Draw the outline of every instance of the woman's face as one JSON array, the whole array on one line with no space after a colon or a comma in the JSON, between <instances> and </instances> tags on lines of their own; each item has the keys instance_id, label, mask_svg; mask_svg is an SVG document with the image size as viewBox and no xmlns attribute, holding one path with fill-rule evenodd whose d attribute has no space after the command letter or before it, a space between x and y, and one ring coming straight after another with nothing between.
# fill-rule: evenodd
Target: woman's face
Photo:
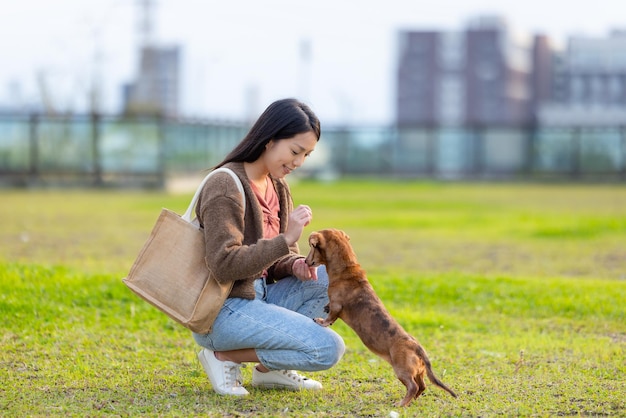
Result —
<instances>
[{"instance_id":1,"label":"woman's face","mask_svg":"<svg viewBox=\"0 0 626 418\"><path fill-rule=\"evenodd\" d=\"M298 134L291 138L276 140L270 140L266 146L265 152L261 155L264 161L267 169L271 176L277 178L283 178L297 168L301 166L314 149L317 143L317 137L312 131Z\"/></svg>"}]
</instances>

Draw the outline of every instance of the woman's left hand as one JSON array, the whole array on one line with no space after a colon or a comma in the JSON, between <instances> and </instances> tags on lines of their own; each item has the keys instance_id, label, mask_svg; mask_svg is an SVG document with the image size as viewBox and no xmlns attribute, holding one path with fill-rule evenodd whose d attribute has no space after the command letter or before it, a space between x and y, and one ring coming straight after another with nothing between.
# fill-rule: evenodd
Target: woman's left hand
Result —
<instances>
[{"instance_id":1,"label":"woman's left hand","mask_svg":"<svg viewBox=\"0 0 626 418\"><path fill-rule=\"evenodd\" d=\"M294 261L292 268L294 276L303 281L313 280L317 280L317 267L315 266L311 267L306 264L305 259L299 258Z\"/></svg>"}]
</instances>

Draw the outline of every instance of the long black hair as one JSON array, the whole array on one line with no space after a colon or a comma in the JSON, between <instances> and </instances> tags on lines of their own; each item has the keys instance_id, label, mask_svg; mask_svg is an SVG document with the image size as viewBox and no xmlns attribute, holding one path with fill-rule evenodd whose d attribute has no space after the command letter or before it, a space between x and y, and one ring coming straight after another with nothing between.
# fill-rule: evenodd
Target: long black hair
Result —
<instances>
[{"instance_id":1,"label":"long black hair","mask_svg":"<svg viewBox=\"0 0 626 418\"><path fill-rule=\"evenodd\" d=\"M276 101L269 105L254 124L248 133L243 139L215 168L220 167L229 162L254 162L261 156L265 149L266 144L271 140L278 140L291 138L298 134L309 132L313 132L319 141L321 133L320 121L310 108L305 104L293 98L289 98Z\"/></svg>"}]
</instances>

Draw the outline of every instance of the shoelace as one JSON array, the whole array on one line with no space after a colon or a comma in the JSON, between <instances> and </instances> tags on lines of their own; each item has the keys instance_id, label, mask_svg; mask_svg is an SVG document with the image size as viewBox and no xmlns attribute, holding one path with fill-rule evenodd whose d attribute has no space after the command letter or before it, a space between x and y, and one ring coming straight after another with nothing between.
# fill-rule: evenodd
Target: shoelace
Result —
<instances>
[{"instance_id":1,"label":"shoelace","mask_svg":"<svg viewBox=\"0 0 626 418\"><path fill-rule=\"evenodd\" d=\"M230 387L235 387L243 385L243 379L241 371L241 368L246 366L239 364L234 363L231 365L224 365L224 369L226 384Z\"/></svg>"},{"instance_id":2,"label":"shoelace","mask_svg":"<svg viewBox=\"0 0 626 418\"><path fill-rule=\"evenodd\" d=\"M282 373L289 378L290 378L298 382L302 382L303 380L307 380L309 379L300 375L294 370L283 370Z\"/></svg>"}]
</instances>

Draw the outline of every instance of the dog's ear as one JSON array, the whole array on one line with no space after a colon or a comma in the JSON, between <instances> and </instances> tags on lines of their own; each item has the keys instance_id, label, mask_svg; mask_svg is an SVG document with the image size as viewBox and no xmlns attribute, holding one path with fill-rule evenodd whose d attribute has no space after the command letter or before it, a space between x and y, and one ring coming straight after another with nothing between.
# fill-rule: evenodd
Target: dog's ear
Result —
<instances>
[{"instance_id":1,"label":"dog's ear","mask_svg":"<svg viewBox=\"0 0 626 418\"><path fill-rule=\"evenodd\" d=\"M339 230L339 231L343 236L343 237L349 241L350 239L349 235L344 232L343 230Z\"/></svg>"},{"instance_id":2,"label":"dog's ear","mask_svg":"<svg viewBox=\"0 0 626 418\"><path fill-rule=\"evenodd\" d=\"M319 245L321 238L321 234L320 234L317 232L312 232L309 237L309 243L313 248L317 248Z\"/></svg>"}]
</instances>

